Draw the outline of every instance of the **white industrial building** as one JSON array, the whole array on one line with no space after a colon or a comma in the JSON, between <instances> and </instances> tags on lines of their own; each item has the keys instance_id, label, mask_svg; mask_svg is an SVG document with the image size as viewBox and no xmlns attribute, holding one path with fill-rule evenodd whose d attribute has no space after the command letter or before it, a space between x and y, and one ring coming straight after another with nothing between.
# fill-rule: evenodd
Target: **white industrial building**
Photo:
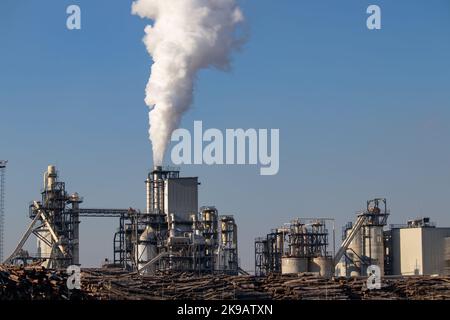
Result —
<instances>
[{"instance_id":1,"label":"white industrial building","mask_svg":"<svg viewBox=\"0 0 450 320\"><path fill-rule=\"evenodd\" d=\"M390 274L395 275L442 275L449 274L450 254L450 228L439 228L430 223L429 217L409 221L406 225L397 226L393 225L390 230L385 232L385 238L388 239L386 248L386 252L389 263Z\"/></svg>"}]
</instances>

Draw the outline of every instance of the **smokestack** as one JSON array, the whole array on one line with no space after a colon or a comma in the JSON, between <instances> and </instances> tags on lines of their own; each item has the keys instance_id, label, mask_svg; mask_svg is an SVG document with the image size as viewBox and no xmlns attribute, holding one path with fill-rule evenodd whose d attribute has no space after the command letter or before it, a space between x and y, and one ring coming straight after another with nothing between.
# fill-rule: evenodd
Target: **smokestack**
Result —
<instances>
[{"instance_id":1,"label":"smokestack","mask_svg":"<svg viewBox=\"0 0 450 320\"><path fill-rule=\"evenodd\" d=\"M146 209L147 213L151 213L158 214L164 212L164 182L163 175L162 166L154 166L153 171L148 174L148 177L145 182L146 184L146 194L147 198L146 205Z\"/></svg>"},{"instance_id":2,"label":"smokestack","mask_svg":"<svg viewBox=\"0 0 450 320\"><path fill-rule=\"evenodd\" d=\"M53 165L49 165L47 171L44 175L44 186L46 190L52 190L55 182L57 178L57 174L56 167Z\"/></svg>"},{"instance_id":3,"label":"smokestack","mask_svg":"<svg viewBox=\"0 0 450 320\"><path fill-rule=\"evenodd\" d=\"M149 116L150 129L149 134L153 150L153 163L158 166L162 164L165 152L172 133L179 126L182 116L189 108L193 101L193 95L195 78L199 70L214 67L221 70L229 70L231 53L243 43L243 38L239 38L236 34L237 27L245 20L241 11L234 0L138 0L132 3L132 13L141 17L153 20L153 25L146 26L144 40L148 53L152 56L154 63L151 68L151 75L146 88L146 96L145 101L150 109Z\"/></svg>"}]
</instances>

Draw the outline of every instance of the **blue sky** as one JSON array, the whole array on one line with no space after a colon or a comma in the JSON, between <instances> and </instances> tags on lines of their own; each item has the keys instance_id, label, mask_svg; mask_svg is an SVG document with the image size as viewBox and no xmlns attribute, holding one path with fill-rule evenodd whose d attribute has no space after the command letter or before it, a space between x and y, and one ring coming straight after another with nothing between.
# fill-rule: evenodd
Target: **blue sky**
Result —
<instances>
[{"instance_id":1,"label":"blue sky","mask_svg":"<svg viewBox=\"0 0 450 320\"><path fill-rule=\"evenodd\" d=\"M238 223L241 262L245 269L253 269L253 239L297 216L334 216L339 226L354 218L354 212L363 207L367 199L380 196L387 197L391 212L390 223L403 223L406 219L425 215L443 226L450 226L448 199L450 192L450 59L450 3L446 0L416 1L348 0L344 1L242 0L241 4L250 30L250 38L242 51L233 56L233 69L229 74L207 69L198 75L193 108L183 120L182 126L191 130L194 120L202 120L204 128L280 128L280 173L275 176L260 176L256 166L182 166L182 174L200 176L200 205L216 205L222 214L235 214ZM60 1L2 0L0 4L0 157L10 161L7 174L6 252L10 252L29 222L27 216L28 202L39 197L43 172L48 164L57 164L69 190L85 196L85 207L145 208L145 174L151 166L151 146L148 140L148 117L144 99L144 90L152 63L141 40L147 22L130 14L131 1L83 0ZM81 257L83 265L98 265L103 258L112 256L112 236L117 221L96 219L82 221ZM66 30L66 6L77 3L82 9L82 31ZM382 8L382 31L369 31L366 27L366 7L375 3Z\"/></svg>"}]
</instances>

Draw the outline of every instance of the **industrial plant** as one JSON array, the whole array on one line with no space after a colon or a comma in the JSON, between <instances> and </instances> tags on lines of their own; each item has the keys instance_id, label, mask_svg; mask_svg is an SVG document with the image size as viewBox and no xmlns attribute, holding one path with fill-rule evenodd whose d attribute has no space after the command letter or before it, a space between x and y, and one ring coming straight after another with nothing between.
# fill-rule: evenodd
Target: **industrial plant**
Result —
<instances>
[{"instance_id":1,"label":"industrial plant","mask_svg":"<svg viewBox=\"0 0 450 320\"><path fill-rule=\"evenodd\" d=\"M274 229L264 237L255 238L255 275L264 276L273 273L284 274L307 273L314 273L323 277L339 276L344 277L352 277L367 276L368 267L374 265L379 266L380 276L437 275L450 275L450 228L439 228L432 224L429 217L410 220L404 225L390 225L387 229L387 221L390 214L385 197L367 201L365 210L357 212L354 222L350 222L343 227L342 234L342 242L335 253L335 225L333 219L317 218L298 218L283 226ZM332 235L330 236L330 224L332 228ZM330 237L333 243L330 248Z\"/></svg>"},{"instance_id":2,"label":"industrial plant","mask_svg":"<svg viewBox=\"0 0 450 320\"><path fill-rule=\"evenodd\" d=\"M44 183L40 200L32 201L29 207L29 215L31 223L11 255L5 260L5 264L40 265L48 268L59 269L74 265L79 265L80 240L79 231L82 226L81 219L92 217L118 218L117 232L112 236L113 263L109 266L145 274L154 274L160 271L184 271L206 273L238 274L240 269L238 262L237 226L233 215L220 215L215 206L204 206L198 209L198 177L181 177L179 171L167 169L157 165L149 174L145 181L146 187L147 203L145 213L134 209L100 208L85 208L81 206L83 199L78 193L68 193L65 182L59 180L58 172L55 166L49 166L44 175ZM32 234L37 237L37 254L33 257L24 248L24 244Z\"/></svg>"},{"instance_id":3,"label":"industrial plant","mask_svg":"<svg viewBox=\"0 0 450 320\"><path fill-rule=\"evenodd\" d=\"M354 219L342 228L342 242L337 244L335 217L298 217L271 230L266 236L257 238L254 243L255 263L254 276L240 268L238 254L238 228L233 215L221 215L215 206L198 206L199 177L182 177L179 170L155 166L145 179L146 207L143 211L131 208L87 208L83 206L83 198L77 192L69 193L55 166L50 165L44 174L40 200L33 200L29 206L30 224L10 256L0 266L0 299L58 299L70 296L80 299L293 299L421 299L450 299L450 290L446 277L450 275L450 228L437 227L428 217L413 219L402 225L388 225L389 211L386 198L377 198L367 201L364 208L355 214ZM111 234L111 252L113 259L104 263L100 268L82 268L83 285L74 294L66 285L68 275L67 270L80 263L80 230L92 217L117 219L117 230ZM0 235L2 254L3 246L6 161L0 161ZM368 272L378 266L381 281L391 281L379 293L367 290ZM24 245L31 236L36 237L36 254L30 254ZM393 282L397 290L391 290Z\"/></svg>"}]
</instances>

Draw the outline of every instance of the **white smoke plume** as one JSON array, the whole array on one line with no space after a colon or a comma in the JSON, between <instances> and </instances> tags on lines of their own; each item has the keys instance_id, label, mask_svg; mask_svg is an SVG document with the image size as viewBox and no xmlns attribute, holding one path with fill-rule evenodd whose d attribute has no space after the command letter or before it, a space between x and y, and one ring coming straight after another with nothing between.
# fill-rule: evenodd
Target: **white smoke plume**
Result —
<instances>
[{"instance_id":1,"label":"white smoke plume","mask_svg":"<svg viewBox=\"0 0 450 320\"><path fill-rule=\"evenodd\" d=\"M153 159L154 165L162 165L165 151L173 131L179 126L182 116L192 104L195 79L199 70L212 67L222 70L229 70L231 53L243 43L243 38L238 36L239 25L244 21L244 17L235 0L137 0L132 5L132 13L144 18L153 19L153 25L146 26L143 40L149 53L153 59L150 78L146 87L146 96L145 101L150 109L149 115L150 127L149 133L153 149Z\"/></svg>"}]
</instances>

